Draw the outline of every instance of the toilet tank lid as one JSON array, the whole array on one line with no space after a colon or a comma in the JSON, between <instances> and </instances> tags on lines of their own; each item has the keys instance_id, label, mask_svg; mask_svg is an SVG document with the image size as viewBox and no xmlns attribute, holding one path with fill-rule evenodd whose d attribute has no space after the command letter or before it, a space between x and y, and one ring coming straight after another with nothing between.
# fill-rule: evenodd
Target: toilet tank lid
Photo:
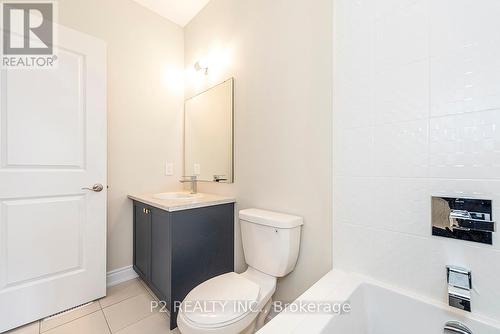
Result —
<instances>
[{"instance_id":1,"label":"toilet tank lid","mask_svg":"<svg viewBox=\"0 0 500 334\"><path fill-rule=\"evenodd\" d=\"M277 228L286 229L296 228L297 227L303 225L303 219L302 217L275 212L263 210L253 208L239 211L239 218L242 220L253 223Z\"/></svg>"}]
</instances>

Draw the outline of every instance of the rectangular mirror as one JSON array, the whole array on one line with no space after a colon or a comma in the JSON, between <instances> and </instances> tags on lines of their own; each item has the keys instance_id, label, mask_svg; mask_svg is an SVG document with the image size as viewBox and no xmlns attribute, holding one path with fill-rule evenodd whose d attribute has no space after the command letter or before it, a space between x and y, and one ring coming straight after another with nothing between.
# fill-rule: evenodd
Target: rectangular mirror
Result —
<instances>
[{"instance_id":1,"label":"rectangular mirror","mask_svg":"<svg viewBox=\"0 0 500 334\"><path fill-rule=\"evenodd\" d=\"M233 183L233 80L232 78L200 94L186 100L185 105L185 129L184 152L184 175L189 176L195 175L199 181Z\"/></svg>"}]
</instances>

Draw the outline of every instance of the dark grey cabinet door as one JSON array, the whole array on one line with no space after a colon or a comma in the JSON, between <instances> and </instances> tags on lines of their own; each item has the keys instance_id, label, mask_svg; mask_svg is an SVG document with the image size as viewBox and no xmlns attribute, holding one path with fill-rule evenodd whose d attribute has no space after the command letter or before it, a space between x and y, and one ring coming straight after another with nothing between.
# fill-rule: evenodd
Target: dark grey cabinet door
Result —
<instances>
[{"instance_id":1,"label":"dark grey cabinet door","mask_svg":"<svg viewBox=\"0 0 500 334\"><path fill-rule=\"evenodd\" d=\"M151 228L151 277L150 279L153 289L159 298L167 303L167 307L170 311L171 291L171 214L165 211L157 209L152 209Z\"/></svg>"},{"instance_id":2,"label":"dark grey cabinet door","mask_svg":"<svg viewBox=\"0 0 500 334\"><path fill-rule=\"evenodd\" d=\"M234 204L226 204L176 212L172 213L172 286L175 287L172 294L173 301L181 302L184 298L194 287L211 278L234 270Z\"/></svg>"},{"instance_id":3,"label":"dark grey cabinet door","mask_svg":"<svg viewBox=\"0 0 500 334\"><path fill-rule=\"evenodd\" d=\"M134 267L140 276L141 276L145 279L149 279L150 275L151 247L151 211L146 206L138 205L134 205Z\"/></svg>"}]
</instances>

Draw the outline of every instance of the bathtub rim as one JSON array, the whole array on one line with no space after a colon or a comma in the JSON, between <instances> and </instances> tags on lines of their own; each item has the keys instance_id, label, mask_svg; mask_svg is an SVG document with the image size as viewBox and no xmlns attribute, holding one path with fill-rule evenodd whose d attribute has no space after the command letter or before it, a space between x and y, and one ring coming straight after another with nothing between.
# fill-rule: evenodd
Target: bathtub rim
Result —
<instances>
[{"instance_id":1,"label":"bathtub rim","mask_svg":"<svg viewBox=\"0 0 500 334\"><path fill-rule=\"evenodd\" d=\"M389 291L444 310L459 318L463 318L489 326L500 329L500 321L479 314L462 311L451 307L444 302L386 283L358 273L352 273L337 269L333 269L322 277L299 297L294 301L326 301L324 300L339 302L348 301L358 288L372 286L384 289ZM289 313L288 308L276 316L260 330L257 334L293 333L302 327L307 326L308 333L319 333L327 327L331 320L338 315L324 314L311 314Z\"/></svg>"}]
</instances>

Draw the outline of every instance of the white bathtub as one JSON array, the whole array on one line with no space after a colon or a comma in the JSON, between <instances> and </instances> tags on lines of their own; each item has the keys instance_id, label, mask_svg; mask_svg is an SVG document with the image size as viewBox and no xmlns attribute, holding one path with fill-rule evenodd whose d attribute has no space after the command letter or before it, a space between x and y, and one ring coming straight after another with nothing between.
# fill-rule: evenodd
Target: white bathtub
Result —
<instances>
[{"instance_id":1,"label":"white bathtub","mask_svg":"<svg viewBox=\"0 0 500 334\"><path fill-rule=\"evenodd\" d=\"M459 321L471 329L474 334L500 334L500 323L496 321L453 309L444 304L429 300L366 278L361 276L333 270L297 299L296 304L341 303L346 302L350 305L351 311L341 315L336 314L292 312L287 309L278 315L259 331L258 334L306 333L312 334L442 334L445 323L452 320Z\"/></svg>"}]
</instances>

